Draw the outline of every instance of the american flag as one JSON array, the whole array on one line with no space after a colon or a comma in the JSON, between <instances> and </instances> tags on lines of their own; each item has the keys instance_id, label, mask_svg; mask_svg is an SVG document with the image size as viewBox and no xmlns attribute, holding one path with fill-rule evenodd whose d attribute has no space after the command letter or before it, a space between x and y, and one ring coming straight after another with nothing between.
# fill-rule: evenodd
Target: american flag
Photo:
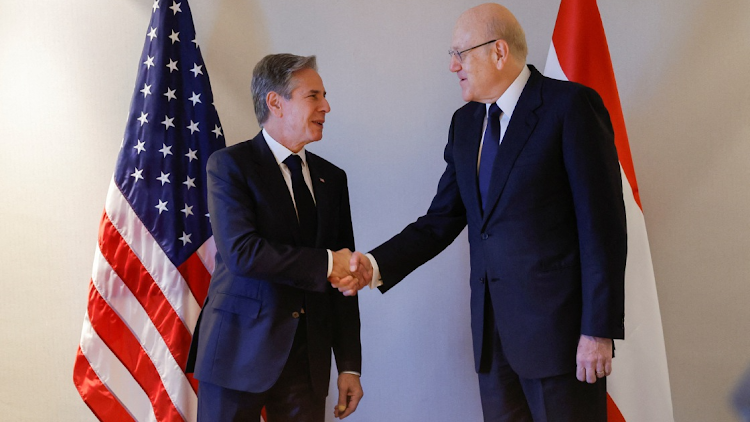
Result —
<instances>
[{"instance_id":1,"label":"american flag","mask_svg":"<svg viewBox=\"0 0 750 422\"><path fill-rule=\"evenodd\" d=\"M156 0L147 32L124 136L101 221L81 339L74 368L74 382L83 400L99 420L175 421L196 419L197 399L197 382L183 372L194 327L206 294L215 253L206 200L206 161L212 152L225 146L221 125L214 104L208 76L196 38L192 17L187 1Z\"/></svg>"}]
</instances>

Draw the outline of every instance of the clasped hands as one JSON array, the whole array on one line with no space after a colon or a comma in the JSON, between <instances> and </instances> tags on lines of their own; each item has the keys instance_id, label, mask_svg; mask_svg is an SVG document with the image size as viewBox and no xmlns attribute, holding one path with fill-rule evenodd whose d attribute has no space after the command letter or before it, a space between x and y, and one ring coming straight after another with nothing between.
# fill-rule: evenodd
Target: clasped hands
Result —
<instances>
[{"instance_id":1,"label":"clasped hands","mask_svg":"<svg viewBox=\"0 0 750 422\"><path fill-rule=\"evenodd\" d=\"M332 271L328 279L331 284L346 296L355 296L359 290L370 284L373 276L373 270L370 261L365 255L360 252L352 252L347 248L332 252L333 258L333 266Z\"/></svg>"}]
</instances>

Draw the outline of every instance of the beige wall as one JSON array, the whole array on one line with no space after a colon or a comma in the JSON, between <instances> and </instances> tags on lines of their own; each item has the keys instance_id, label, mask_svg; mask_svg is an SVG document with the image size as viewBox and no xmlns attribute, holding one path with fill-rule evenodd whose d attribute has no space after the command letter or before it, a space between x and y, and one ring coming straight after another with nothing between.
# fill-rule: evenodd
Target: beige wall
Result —
<instances>
[{"instance_id":1,"label":"beige wall","mask_svg":"<svg viewBox=\"0 0 750 422\"><path fill-rule=\"evenodd\" d=\"M0 311L0 421L71 421L94 420L72 386L72 367L84 313L98 223L122 135L152 0L39 0L32 2L0 0L0 143L4 159L0 167L0 281L4 298ZM750 361L750 279L750 77L750 3L746 0L643 0L625 1L599 0L620 91L651 244L664 325L676 421L734 421L727 404L728 393ZM439 0L386 1L192 0L194 17L228 143L236 143L253 135L257 129L247 88L252 65L264 54L283 51L317 55L332 107L324 141L310 148L343 167L349 173L357 245L367 250L387 238L426 209L442 169L441 156L451 112L462 104L455 76L447 72L447 50L455 17L476 2ZM469 347L466 239L463 235L454 245L387 296L372 292L362 293L365 400L351 421L410 421L477 420L479 413ZM529 37L530 62L543 69L559 1L510 0L505 3L517 14Z\"/></svg>"}]
</instances>

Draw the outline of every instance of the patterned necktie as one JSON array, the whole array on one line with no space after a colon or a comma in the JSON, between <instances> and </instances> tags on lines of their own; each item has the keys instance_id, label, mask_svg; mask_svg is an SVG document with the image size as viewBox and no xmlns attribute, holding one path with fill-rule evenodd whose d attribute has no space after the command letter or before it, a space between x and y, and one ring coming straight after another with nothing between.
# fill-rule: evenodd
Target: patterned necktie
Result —
<instances>
[{"instance_id":1,"label":"patterned necktie","mask_svg":"<svg viewBox=\"0 0 750 422\"><path fill-rule=\"evenodd\" d=\"M283 161L291 171L292 188L297 211L298 219L304 245L312 247L315 246L316 235L317 231L317 214L316 207L309 189L304 179L302 171L302 158L298 155L292 154Z\"/></svg>"},{"instance_id":2,"label":"patterned necktie","mask_svg":"<svg viewBox=\"0 0 750 422\"><path fill-rule=\"evenodd\" d=\"M479 183L479 191L482 204L482 210L484 211L486 204L492 174L493 164L499 148L500 134L500 124L499 119L502 112L495 102L489 108L486 128L484 136L478 175Z\"/></svg>"}]
</instances>

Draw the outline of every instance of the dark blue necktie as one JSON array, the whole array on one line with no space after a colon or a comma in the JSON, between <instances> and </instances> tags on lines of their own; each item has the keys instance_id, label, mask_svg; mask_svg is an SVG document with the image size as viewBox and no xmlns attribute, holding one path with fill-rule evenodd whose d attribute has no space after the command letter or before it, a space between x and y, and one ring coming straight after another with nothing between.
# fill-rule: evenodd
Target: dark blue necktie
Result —
<instances>
[{"instance_id":1,"label":"dark blue necktie","mask_svg":"<svg viewBox=\"0 0 750 422\"><path fill-rule=\"evenodd\" d=\"M317 211L310 191L304 179L302 171L302 160L300 156L292 154L283 161L291 171L291 176L294 199L297 211L299 225L301 232L304 246L315 246L316 235L317 231Z\"/></svg>"},{"instance_id":2,"label":"dark blue necktie","mask_svg":"<svg viewBox=\"0 0 750 422\"><path fill-rule=\"evenodd\" d=\"M479 168L479 190L483 211L485 208L492 174L493 164L499 148L500 134L500 124L499 119L502 112L495 102L490 107L488 112L486 129L484 136Z\"/></svg>"}]
</instances>

